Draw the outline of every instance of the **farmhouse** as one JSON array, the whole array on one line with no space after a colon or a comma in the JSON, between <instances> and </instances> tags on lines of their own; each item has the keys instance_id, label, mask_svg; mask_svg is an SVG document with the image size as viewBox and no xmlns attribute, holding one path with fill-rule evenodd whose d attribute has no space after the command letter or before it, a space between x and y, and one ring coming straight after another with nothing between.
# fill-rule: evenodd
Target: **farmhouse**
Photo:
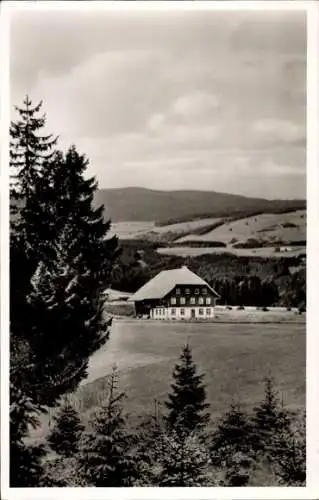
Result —
<instances>
[{"instance_id":1,"label":"farmhouse","mask_svg":"<svg viewBox=\"0 0 319 500\"><path fill-rule=\"evenodd\" d=\"M164 319L177 320L206 319L214 317L214 308L219 295L202 279L185 266L180 268L162 271L151 280L139 289L130 299L135 305L135 314L149 315L153 319L163 320Z\"/></svg>"}]
</instances>

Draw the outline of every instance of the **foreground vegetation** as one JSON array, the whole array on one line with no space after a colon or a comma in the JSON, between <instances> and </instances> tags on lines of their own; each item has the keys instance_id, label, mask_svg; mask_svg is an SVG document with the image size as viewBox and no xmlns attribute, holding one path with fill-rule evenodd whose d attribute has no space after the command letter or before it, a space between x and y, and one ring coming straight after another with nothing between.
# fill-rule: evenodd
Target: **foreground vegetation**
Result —
<instances>
[{"instance_id":1,"label":"foreground vegetation","mask_svg":"<svg viewBox=\"0 0 319 500\"><path fill-rule=\"evenodd\" d=\"M43 473L38 480L44 486L180 486L222 486L291 485L300 486L305 484L305 416L287 409L281 402L270 377L266 378L263 399L248 413L237 403L233 403L224 414L215 420L213 430L208 425L210 418L210 406L207 402L204 374L198 374L190 347L186 344L173 371L172 383L163 407L155 403L153 412L145 415L138 425L132 423L130 415L125 413L125 393L120 391L118 374L115 368L109 376L103 399L85 427L76 411L68 399L64 402L54 419L54 424L45 444L47 455L43 462Z\"/></svg>"}]
</instances>

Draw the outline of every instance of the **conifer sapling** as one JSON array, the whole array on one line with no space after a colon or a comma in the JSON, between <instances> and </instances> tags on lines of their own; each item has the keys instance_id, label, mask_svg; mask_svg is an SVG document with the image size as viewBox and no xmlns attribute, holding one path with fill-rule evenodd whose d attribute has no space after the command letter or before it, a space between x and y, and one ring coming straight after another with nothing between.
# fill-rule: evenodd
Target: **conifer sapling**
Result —
<instances>
[{"instance_id":1,"label":"conifer sapling","mask_svg":"<svg viewBox=\"0 0 319 500\"><path fill-rule=\"evenodd\" d=\"M175 367L173 373L173 381L171 385L171 391L165 404L168 410L167 421L169 428L176 429L180 428L182 430L188 432L205 427L209 419L209 414L205 411L209 406L206 402L206 393L205 386L203 382L203 375L198 375L196 365L193 360L191 350L187 343L182 351L179 362Z\"/></svg>"}]
</instances>

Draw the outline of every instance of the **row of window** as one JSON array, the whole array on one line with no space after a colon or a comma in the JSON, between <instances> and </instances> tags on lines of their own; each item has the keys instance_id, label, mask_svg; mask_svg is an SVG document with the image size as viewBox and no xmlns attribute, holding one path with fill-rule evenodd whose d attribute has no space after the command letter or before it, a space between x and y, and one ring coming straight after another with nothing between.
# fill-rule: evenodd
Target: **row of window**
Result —
<instances>
[{"instance_id":1,"label":"row of window","mask_svg":"<svg viewBox=\"0 0 319 500\"><path fill-rule=\"evenodd\" d=\"M200 316L201 315L204 315L204 310L203 308L199 308L198 312ZM180 314L181 316L185 315L185 309L183 308L180 309ZM211 313L211 308L206 308L206 315L210 315ZM176 315L176 309L172 307L171 312L172 315Z\"/></svg>"},{"instance_id":2,"label":"row of window","mask_svg":"<svg viewBox=\"0 0 319 500\"><path fill-rule=\"evenodd\" d=\"M199 297L198 300L198 304L202 305L206 304L207 305L211 305L211 298L209 297L203 298L205 297ZM176 297L171 297L171 299L170 301L172 305L176 305L177 302ZM184 305L186 304L186 300L185 297L180 297L180 304ZM194 305L196 301L195 302L195 297L190 297L190 304L192 304Z\"/></svg>"},{"instance_id":3,"label":"row of window","mask_svg":"<svg viewBox=\"0 0 319 500\"><path fill-rule=\"evenodd\" d=\"M165 315L166 313L166 309L164 308L158 308L160 309L155 309L155 315L158 316Z\"/></svg>"},{"instance_id":4,"label":"row of window","mask_svg":"<svg viewBox=\"0 0 319 500\"><path fill-rule=\"evenodd\" d=\"M207 288L201 288L203 289L195 288L194 292L197 296L200 292L204 295L208 294L207 293ZM185 290L185 294L189 295L191 292L190 288L186 288ZM176 288L176 294L179 295L181 294L181 290L180 288Z\"/></svg>"}]
</instances>

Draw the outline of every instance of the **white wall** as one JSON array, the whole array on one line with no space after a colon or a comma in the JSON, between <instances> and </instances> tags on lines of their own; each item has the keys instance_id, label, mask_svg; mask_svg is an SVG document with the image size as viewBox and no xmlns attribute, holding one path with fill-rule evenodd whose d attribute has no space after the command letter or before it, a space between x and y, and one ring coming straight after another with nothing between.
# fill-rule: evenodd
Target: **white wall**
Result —
<instances>
[{"instance_id":1,"label":"white wall","mask_svg":"<svg viewBox=\"0 0 319 500\"><path fill-rule=\"evenodd\" d=\"M192 319L191 312L193 310L195 310L195 319L206 319L214 317L214 307L205 306L201 307L195 306L193 307L188 307L180 308L182 307L157 308L151 310L151 318L159 320L188 320ZM202 308L203 314L199 314L200 309ZM184 310L184 314L181 314L182 309ZM173 314L172 310L175 310L175 314ZM206 312L209 308L209 313Z\"/></svg>"}]
</instances>

